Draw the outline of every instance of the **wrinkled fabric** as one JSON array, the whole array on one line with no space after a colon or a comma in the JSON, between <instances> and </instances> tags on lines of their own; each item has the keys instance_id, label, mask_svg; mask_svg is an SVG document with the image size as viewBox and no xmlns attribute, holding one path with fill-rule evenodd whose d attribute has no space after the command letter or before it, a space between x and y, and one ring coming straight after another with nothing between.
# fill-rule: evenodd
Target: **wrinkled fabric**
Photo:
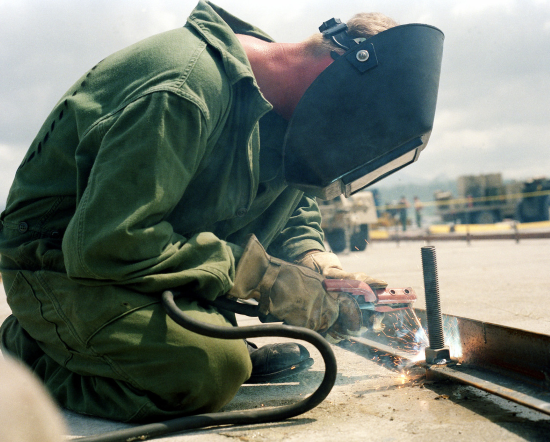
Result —
<instances>
[{"instance_id":1,"label":"wrinkled fabric","mask_svg":"<svg viewBox=\"0 0 550 442\"><path fill-rule=\"evenodd\" d=\"M112 351L109 339L96 341L101 335L116 336L120 346L140 351L134 338L126 340L125 322L157 307L163 289L178 288L189 304L215 299L231 290L244 239L253 232L273 256L291 261L310 249L324 249L319 212L314 199L286 186L281 171L281 147L286 125L260 93L245 54L234 33L244 33L270 41L266 34L207 2L200 1L183 28L156 35L109 56L86 72L58 102L30 147L17 172L9 194L5 211L0 215L0 266L9 304L19 324L53 362L75 374L119 379L120 371L105 354ZM198 349L214 356L194 372L210 367L217 377L230 372L215 350L217 344L198 342ZM244 378L251 365L243 344L233 348L237 360L230 390ZM168 380L182 362L176 358L161 371ZM57 395L59 401L70 408L70 395ZM158 336L157 350L172 348ZM158 416L174 405L154 407Z\"/></svg>"},{"instance_id":2,"label":"wrinkled fabric","mask_svg":"<svg viewBox=\"0 0 550 442\"><path fill-rule=\"evenodd\" d=\"M216 411L232 399L242 383L250 377L251 363L244 340L217 340L194 334L167 320L164 310L158 303L133 312L106 326L91 339L86 350L70 349L70 356L62 365L58 361L59 352L51 352L51 345L45 346L43 342L35 340L24 330L14 316L8 317L0 329L3 351L23 360L44 383L62 407L78 413L127 422L140 423L186 415ZM214 325L228 325L222 316L211 309L206 310L183 299L177 302L178 306L194 319Z\"/></svg>"}]
</instances>

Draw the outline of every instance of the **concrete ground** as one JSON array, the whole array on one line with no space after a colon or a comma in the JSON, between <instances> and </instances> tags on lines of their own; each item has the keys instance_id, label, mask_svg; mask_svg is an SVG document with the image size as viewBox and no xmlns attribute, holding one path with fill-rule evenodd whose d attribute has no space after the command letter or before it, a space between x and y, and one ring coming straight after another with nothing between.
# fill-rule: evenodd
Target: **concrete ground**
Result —
<instances>
[{"instance_id":1,"label":"concrete ground","mask_svg":"<svg viewBox=\"0 0 550 442\"><path fill-rule=\"evenodd\" d=\"M380 441L546 441L550 440L550 416L533 411L472 388L450 383L430 383L424 378L422 369L414 366L401 368L372 361L373 355L362 353L353 347L333 346L338 363L339 372L335 386L325 401L312 410L296 418L283 422L242 427L215 428L166 437L160 440L180 442L203 441L303 441L365 440ZM550 239L519 241L474 241L470 243L444 242L435 243L443 312L546 334L550 334ZM422 243L402 241L398 244L378 242L370 244L366 251L339 255L345 269L361 271L386 279L393 287L413 286L419 298L415 307L424 307L420 248ZM321 381L324 370L322 360L314 348L307 344L316 362L310 370L281 382L264 385L245 385L224 411L274 407L295 402L310 394ZM70 438L126 428L123 424L84 417L64 412ZM0 319L9 314L4 295L0 294ZM277 338L252 339L258 344L283 341ZM240 318L242 326L256 322L251 318Z\"/></svg>"}]
</instances>

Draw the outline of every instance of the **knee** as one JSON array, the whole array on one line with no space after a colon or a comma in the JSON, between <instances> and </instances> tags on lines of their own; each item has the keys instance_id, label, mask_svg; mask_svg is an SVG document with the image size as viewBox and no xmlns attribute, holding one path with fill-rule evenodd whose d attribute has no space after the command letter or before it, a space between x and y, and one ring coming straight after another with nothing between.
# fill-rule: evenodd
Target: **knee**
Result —
<instances>
[{"instance_id":1,"label":"knee","mask_svg":"<svg viewBox=\"0 0 550 442\"><path fill-rule=\"evenodd\" d=\"M204 348L196 350L192 365L185 363L174 374L174 379L167 381L173 386L163 394L174 407L183 409L187 413L200 413L217 411L233 399L241 385L250 377L252 366L249 353L243 340L222 340L214 339L206 352ZM189 349L186 349L186 360L189 356Z\"/></svg>"},{"instance_id":2,"label":"knee","mask_svg":"<svg viewBox=\"0 0 550 442\"><path fill-rule=\"evenodd\" d=\"M146 419L152 418L155 413L165 413L183 415L217 411L233 398L244 381L250 377L252 366L247 347L243 340L225 340L211 338L194 333L178 325L167 317L163 307L158 304L154 304L133 312L104 327L90 342L96 352L109 359L111 366L118 368L112 377L124 374L122 379L135 389L144 393L152 399ZM199 321L220 326L229 326L226 320L215 311L202 309L196 303L180 299L180 308Z\"/></svg>"}]
</instances>

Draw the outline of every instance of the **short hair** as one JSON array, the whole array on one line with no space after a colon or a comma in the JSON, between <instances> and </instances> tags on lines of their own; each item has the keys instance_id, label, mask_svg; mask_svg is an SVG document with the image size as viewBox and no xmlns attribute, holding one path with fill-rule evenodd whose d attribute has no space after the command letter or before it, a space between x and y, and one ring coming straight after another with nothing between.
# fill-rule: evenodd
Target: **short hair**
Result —
<instances>
[{"instance_id":1,"label":"short hair","mask_svg":"<svg viewBox=\"0 0 550 442\"><path fill-rule=\"evenodd\" d=\"M353 38L368 38L393 27L398 26L398 23L391 18L379 12L371 12L369 13L359 13L355 15L347 22L348 30L348 34ZM323 37L322 33L316 33L306 40L307 47L310 52L317 56L326 55L332 51L336 51L341 54L345 51L336 45L331 39Z\"/></svg>"}]
</instances>

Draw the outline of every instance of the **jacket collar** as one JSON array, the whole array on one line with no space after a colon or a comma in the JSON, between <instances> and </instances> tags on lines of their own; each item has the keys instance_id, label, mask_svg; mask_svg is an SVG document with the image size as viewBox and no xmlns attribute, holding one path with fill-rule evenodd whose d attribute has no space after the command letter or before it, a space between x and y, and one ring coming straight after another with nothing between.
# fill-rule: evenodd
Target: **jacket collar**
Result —
<instances>
[{"instance_id":1,"label":"jacket collar","mask_svg":"<svg viewBox=\"0 0 550 442\"><path fill-rule=\"evenodd\" d=\"M266 41L274 41L271 37L259 29L243 21L208 1L200 0L198 4L192 12L188 19L188 24L196 30L208 44L218 50L221 55L226 73L233 84L245 77L250 77L254 79L252 71L247 57L240 43L235 34L239 34L250 35Z\"/></svg>"}]
</instances>

